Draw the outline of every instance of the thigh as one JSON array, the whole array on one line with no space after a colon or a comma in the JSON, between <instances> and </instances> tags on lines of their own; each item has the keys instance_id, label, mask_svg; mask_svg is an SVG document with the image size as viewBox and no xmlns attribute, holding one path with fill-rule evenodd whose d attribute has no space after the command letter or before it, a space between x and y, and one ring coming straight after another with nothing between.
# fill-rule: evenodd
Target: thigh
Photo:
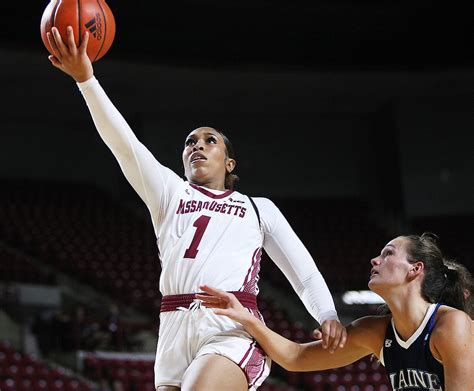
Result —
<instances>
[{"instance_id":1,"label":"thigh","mask_svg":"<svg viewBox=\"0 0 474 391\"><path fill-rule=\"evenodd\" d=\"M244 330L234 329L234 330L214 335L206 339L198 351L196 357L211 355L216 355L226 357L238 366L245 374L249 390L254 390L258 388L269 374L271 365L271 360L267 357L265 353L257 343Z\"/></svg>"},{"instance_id":2,"label":"thigh","mask_svg":"<svg viewBox=\"0 0 474 391\"><path fill-rule=\"evenodd\" d=\"M182 386L182 391L234 390L232 391L248 391L248 385L247 379L242 369L235 363L226 357L214 354L208 354L196 358L187 369L184 376Z\"/></svg>"},{"instance_id":3,"label":"thigh","mask_svg":"<svg viewBox=\"0 0 474 391\"><path fill-rule=\"evenodd\" d=\"M181 311L162 313L160 317L160 329L154 367L154 380L155 388L163 386L170 387L174 390L180 387L184 373L191 363L195 355L194 350L195 338L193 325L189 323L189 314Z\"/></svg>"}]
</instances>

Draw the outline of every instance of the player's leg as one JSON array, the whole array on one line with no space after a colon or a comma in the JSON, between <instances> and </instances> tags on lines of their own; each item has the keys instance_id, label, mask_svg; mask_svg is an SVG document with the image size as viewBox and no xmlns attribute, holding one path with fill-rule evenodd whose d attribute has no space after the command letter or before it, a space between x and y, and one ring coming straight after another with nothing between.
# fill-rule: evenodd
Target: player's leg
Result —
<instances>
[{"instance_id":1,"label":"player's leg","mask_svg":"<svg viewBox=\"0 0 474 391\"><path fill-rule=\"evenodd\" d=\"M159 391L173 391L180 390L184 373L192 361L193 357L190 352L190 345L193 339L192 334L194 329L187 320L189 314L181 311L175 311L160 314L160 332L158 340L154 371L155 389Z\"/></svg>"},{"instance_id":2,"label":"player's leg","mask_svg":"<svg viewBox=\"0 0 474 391\"><path fill-rule=\"evenodd\" d=\"M206 354L195 359L185 372L182 384L182 390L185 391L191 390L196 391L221 390L248 391L248 382L246 376L241 368L235 363L229 359L223 356L215 354Z\"/></svg>"}]
</instances>

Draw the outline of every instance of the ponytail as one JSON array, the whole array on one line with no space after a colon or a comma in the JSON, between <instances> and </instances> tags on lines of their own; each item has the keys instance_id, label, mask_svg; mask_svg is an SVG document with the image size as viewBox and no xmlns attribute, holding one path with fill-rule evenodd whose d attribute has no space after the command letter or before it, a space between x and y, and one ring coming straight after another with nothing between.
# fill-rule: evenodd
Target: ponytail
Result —
<instances>
[{"instance_id":1,"label":"ponytail","mask_svg":"<svg viewBox=\"0 0 474 391\"><path fill-rule=\"evenodd\" d=\"M436 235L429 233L424 233L421 235L409 235L404 237L408 242L406 249L408 263L414 263L420 261L424 263L424 276L421 288L421 295L428 303L441 303L466 312L474 320L474 282L471 274L465 266L453 260L448 260L444 258L441 250L437 242L438 238ZM383 304L378 309L378 314L388 314L390 311L387 305Z\"/></svg>"},{"instance_id":2,"label":"ponytail","mask_svg":"<svg viewBox=\"0 0 474 391\"><path fill-rule=\"evenodd\" d=\"M470 317L474 319L474 305L473 294L474 282L471 274L465 266L453 260L445 260L444 263L445 267L446 283L442 296L440 300L442 303L466 312Z\"/></svg>"}]
</instances>

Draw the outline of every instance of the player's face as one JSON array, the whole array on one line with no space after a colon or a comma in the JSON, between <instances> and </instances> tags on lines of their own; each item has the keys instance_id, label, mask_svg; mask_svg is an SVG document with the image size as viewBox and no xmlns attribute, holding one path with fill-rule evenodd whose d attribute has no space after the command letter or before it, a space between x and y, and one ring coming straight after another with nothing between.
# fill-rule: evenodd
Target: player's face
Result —
<instances>
[{"instance_id":1,"label":"player's face","mask_svg":"<svg viewBox=\"0 0 474 391\"><path fill-rule=\"evenodd\" d=\"M370 278L368 285L370 289L377 293L383 292L384 288L401 286L402 288L407 280L408 273L413 265L408 262L407 257L406 247L408 243L407 239L402 237L398 237L389 242L382 250L380 254L371 260L372 268Z\"/></svg>"},{"instance_id":2,"label":"player's face","mask_svg":"<svg viewBox=\"0 0 474 391\"><path fill-rule=\"evenodd\" d=\"M225 181L226 171L232 171L235 165L235 160L227 158L226 148L223 137L215 129L208 127L201 127L191 132L186 138L182 157L186 178L192 183L206 186L210 188L221 190L225 190Z\"/></svg>"}]
</instances>

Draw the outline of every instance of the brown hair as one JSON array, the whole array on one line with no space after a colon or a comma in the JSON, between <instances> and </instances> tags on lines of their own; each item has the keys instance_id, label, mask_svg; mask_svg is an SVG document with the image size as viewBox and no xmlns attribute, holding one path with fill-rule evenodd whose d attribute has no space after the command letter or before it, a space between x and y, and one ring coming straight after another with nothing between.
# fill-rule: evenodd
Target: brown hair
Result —
<instances>
[{"instance_id":1,"label":"brown hair","mask_svg":"<svg viewBox=\"0 0 474 391\"><path fill-rule=\"evenodd\" d=\"M453 265L452 261L445 259L438 243L438 238L435 234L425 232L421 235L413 235L403 236L408 240L407 251L407 258L408 262L413 263L420 261L424 263L424 278L422 283L421 292L424 299L431 303L439 302L464 311L468 313L471 311L467 307L467 301L465 297L465 291L472 292L472 278L466 268L467 273L463 274L459 267L456 269Z\"/></svg>"},{"instance_id":2,"label":"brown hair","mask_svg":"<svg viewBox=\"0 0 474 391\"><path fill-rule=\"evenodd\" d=\"M451 299L446 300L449 296L460 297L463 304L464 311L474 320L474 280L469 270L463 265L453 260L445 260L444 262L448 269L447 275L449 279L459 280L460 283L453 286L448 285L443 296L445 301L454 301Z\"/></svg>"}]
</instances>

